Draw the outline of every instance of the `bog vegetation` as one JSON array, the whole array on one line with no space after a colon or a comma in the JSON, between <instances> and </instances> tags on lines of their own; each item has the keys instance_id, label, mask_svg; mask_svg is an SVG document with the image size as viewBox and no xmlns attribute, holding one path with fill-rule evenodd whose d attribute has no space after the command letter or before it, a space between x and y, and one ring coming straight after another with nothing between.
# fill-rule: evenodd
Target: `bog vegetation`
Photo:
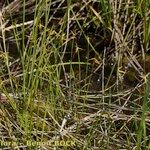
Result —
<instances>
[{"instance_id":1,"label":"bog vegetation","mask_svg":"<svg viewBox=\"0 0 150 150\"><path fill-rule=\"evenodd\" d=\"M150 1L138 0L134 1L128 0L5 0L1 0L0 3L0 148L17 149L67 149L111 150L128 149L146 150L150 149L150 116L149 112L150 102L149 96L150 88L149 84L150 60ZM70 145L65 146L61 143L69 141Z\"/></svg>"}]
</instances>

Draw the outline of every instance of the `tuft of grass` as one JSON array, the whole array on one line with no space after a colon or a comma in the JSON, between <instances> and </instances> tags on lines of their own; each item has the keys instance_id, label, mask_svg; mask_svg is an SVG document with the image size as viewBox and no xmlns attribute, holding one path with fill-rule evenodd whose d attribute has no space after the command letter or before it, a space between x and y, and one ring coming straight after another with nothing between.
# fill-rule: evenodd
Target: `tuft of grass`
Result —
<instances>
[{"instance_id":1,"label":"tuft of grass","mask_svg":"<svg viewBox=\"0 0 150 150\"><path fill-rule=\"evenodd\" d=\"M69 0L50 0L44 1L28 0L24 1L16 0L3 1L3 6L0 12L0 113L1 117L0 122L0 148L5 149L88 149L149 149L149 74L150 70L149 43L149 1L139 1L133 2L126 0L123 1L89 0L90 1L80 0L73 1ZM68 141L70 145L63 145Z\"/></svg>"}]
</instances>

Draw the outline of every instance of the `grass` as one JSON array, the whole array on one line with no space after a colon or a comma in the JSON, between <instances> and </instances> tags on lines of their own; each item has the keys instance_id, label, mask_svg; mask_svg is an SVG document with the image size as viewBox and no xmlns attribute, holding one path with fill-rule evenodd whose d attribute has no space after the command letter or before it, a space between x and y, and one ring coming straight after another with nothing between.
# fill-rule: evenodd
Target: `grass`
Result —
<instances>
[{"instance_id":1,"label":"grass","mask_svg":"<svg viewBox=\"0 0 150 150\"><path fill-rule=\"evenodd\" d=\"M150 70L149 43L149 1L139 1L133 2L125 0L121 1L91 0L87 1L59 0L33 1L8 0L3 2L0 19L0 69L0 127L0 148L7 149L65 149L100 149L105 150L118 149L142 149L146 150L150 149L149 134L149 75Z\"/></svg>"}]
</instances>

